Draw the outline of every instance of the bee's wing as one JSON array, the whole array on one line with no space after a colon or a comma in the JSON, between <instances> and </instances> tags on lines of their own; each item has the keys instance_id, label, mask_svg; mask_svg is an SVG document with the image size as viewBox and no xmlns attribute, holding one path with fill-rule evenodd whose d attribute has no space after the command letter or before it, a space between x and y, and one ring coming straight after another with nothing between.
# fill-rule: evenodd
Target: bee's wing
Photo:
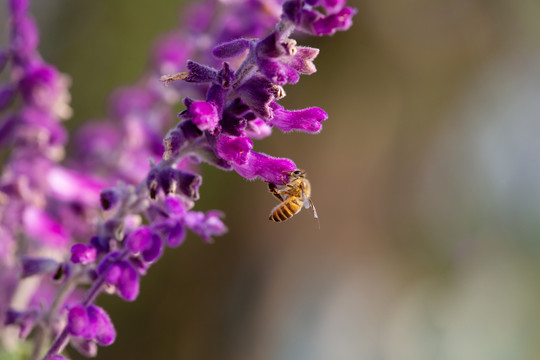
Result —
<instances>
[{"instance_id":1,"label":"bee's wing","mask_svg":"<svg viewBox=\"0 0 540 360\"><path fill-rule=\"evenodd\" d=\"M310 207L312 204L311 200L306 195L305 191L304 186L301 186L302 195L303 203L304 201L304 206L306 209Z\"/></svg>"}]
</instances>

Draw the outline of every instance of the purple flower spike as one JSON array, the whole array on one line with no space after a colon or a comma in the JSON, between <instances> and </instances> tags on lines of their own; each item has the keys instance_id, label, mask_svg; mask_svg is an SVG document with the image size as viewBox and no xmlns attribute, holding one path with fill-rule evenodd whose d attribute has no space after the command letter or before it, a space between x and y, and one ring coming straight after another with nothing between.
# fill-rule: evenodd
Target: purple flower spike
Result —
<instances>
[{"instance_id":1,"label":"purple flower spike","mask_svg":"<svg viewBox=\"0 0 540 360\"><path fill-rule=\"evenodd\" d=\"M139 276L137 272L133 266L129 262L125 261L122 261L118 263L122 269L121 275L116 284L119 294L124 300L129 301L133 301L137 298L139 291Z\"/></svg>"},{"instance_id":2,"label":"purple flower spike","mask_svg":"<svg viewBox=\"0 0 540 360\"><path fill-rule=\"evenodd\" d=\"M89 325L89 320L87 312L85 308L81 305L76 305L69 309L67 320L67 329L70 334L74 336L81 336L86 332Z\"/></svg>"},{"instance_id":3,"label":"purple flower spike","mask_svg":"<svg viewBox=\"0 0 540 360\"><path fill-rule=\"evenodd\" d=\"M228 58L236 57L244 52L250 47L251 41L247 39L237 39L232 41L221 44L217 46L212 50L212 54L217 58L223 59Z\"/></svg>"},{"instance_id":4,"label":"purple flower spike","mask_svg":"<svg viewBox=\"0 0 540 360\"><path fill-rule=\"evenodd\" d=\"M48 258L43 258L21 257L22 267L21 278L24 278L36 275L51 273L58 269L59 263L55 260Z\"/></svg>"},{"instance_id":5,"label":"purple flower spike","mask_svg":"<svg viewBox=\"0 0 540 360\"><path fill-rule=\"evenodd\" d=\"M298 46L293 36L298 30L319 36L350 28L356 10L345 6L346 0L313 0L227 1L216 11L217 0L203 0L188 10L184 29L172 31L156 42L150 68L135 85L121 88L110 97L109 113L101 122L83 127L75 141L78 152L65 151L69 136L61 121L70 117L68 78L43 60L37 49L39 37L35 22L27 13L30 0L7 0L9 5L9 45L0 49L0 72L9 61L7 83L0 85L0 109L14 110L0 118L0 144L9 149L1 178L0 224L0 282L0 302L29 309L23 312L9 311L0 314L7 324L20 326L20 337L26 337L38 322L47 341L35 342L34 354L44 353L50 337L54 336L44 359L63 360L61 354L68 342L84 356L95 357L98 345L106 346L115 342L116 332L106 310L94 305L100 294L113 292L125 301L135 301L140 289L140 278L161 256L165 247L178 247L184 242L188 228L208 243L228 230L219 211L191 211L198 199L202 177L198 175L198 163L204 161L224 170L234 170L242 177L283 185L296 166L291 159L274 157L254 151L253 139L261 139L271 134L274 127L283 131L319 132L328 115L318 106L289 112L276 102L285 96L282 85L297 83L301 74L314 74L317 49ZM17 301L19 263L22 276L55 273L53 279L35 288L29 287L21 305ZM191 94L183 99L185 110L178 115L182 120L171 129L170 109L182 94ZM70 262L27 256L50 250L63 259L70 248ZM159 78L165 85L175 80L185 80L165 89L158 85L157 72L170 73ZM90 239L87 243L74 244L74 239ZM18 238L24 239L23 247L18 246ZM37 310L36 301L43 305Z\"/></svg>"},{"instance_id":6,"label":"purple flower spike","mask_svg":"<svg viewBox=\"0 0 540 360\"><path fill-rule=\"evenodd\" d=\"M192 122L202 131L208 130L213 132L218 124L219 120L218 114L216 108L211 104L207 102L203 101L197 101L192 103L189 109L189 111L193 116Z\"/></svg>"},{"instance_id":7,"label":"purple flower spike","mask_svg":"<svg viewBox=\"0 0 540 360\"><path fill-rule=\"evenodd\" d=\"M87 309L88 317L91 321L91 325L95 327L95 335L94 337L97 343L102 346L107 346L112 344L115 340L116 336L116 332L113 324L108 314L103 309L99 307L94 305L90 305Z\"/></svg>"},{"instance_id":8,"label":"purple flower spike","mask_svg":"<svg viewBox=\"0 0 540 360\"><path fill-rule=\"evenodd\" d=\"M332 14L316 21L313 24L313 28L316 34L320 36L325 35L333 35L337 31L344 31L349 29L352 25L352 18L357 12L357 10L350 7L345 7L338 12L339 13Z\"/></svg>"},{"instance_id":9,"label":"purple flower spike","mask_svg":"<svg viewBox=\"0 0 540 360\"><path fill-rule=\"evenodd\" d=\"M70 261L75 264L81 263L80 264L84 265L92 263L96 260L97 252L96 248L80 243L76 243L71 248L71 256Z\"/></svg>"},{"instance_id":10,"label":"purple flower spike","mask_svg":"<svg viewBox=\"0 0 540 360\"><path fill-rule=\"evenodd\" d=\"M247 163L250 151L253 147L253 143L251 139L247 137L231 137L223 135L218 137L216 144L216 150L218 155L226 161L233 162L239 165L243 165Z\"/></svg>"},{"instance_id":11,"label":"purple flower spike","mask_svg":"<svg viewBox=\"0 0 540 360\"><path fill-rule=\"evenodd\" d=\"M153 235L151 229L145 226L142 226L134 232L128 235L127 239L125 241L125 245L128 250L133 254L137 254L139 253L148 247L151 241Z\"/></svg>"},{"instance_id":12,"label":"purple flower spike","mask_svg":"<svg viewBox=\"0 0 540 360\"><path fill-rule=\"evenodd\" d=\"M288 111L278 104L274 102L271 105L274 115L273 119L269 123L274 126L285 132L298 131L312 133L317 133L321 131L322 127L321 122L327 119L328 117L327 113L323 110L317 107L314 107L300 110Z\"/></svg>"},{"instance_id":13,"label":"purple flower spike","mask_svg":"<svg viewBox=\"0 0 540 360\"><path fill-rule=\"evenodd\" d=\"M275 158L264 154L251 151L251 154L247 163L242 165L233 164L233 168L243 177L249 179L253 179L259 176L263 180L274 184L281 185L286 178L284 172L292 171L297 168L292 160L284 158Z\"/></svg>"}]
</instances>

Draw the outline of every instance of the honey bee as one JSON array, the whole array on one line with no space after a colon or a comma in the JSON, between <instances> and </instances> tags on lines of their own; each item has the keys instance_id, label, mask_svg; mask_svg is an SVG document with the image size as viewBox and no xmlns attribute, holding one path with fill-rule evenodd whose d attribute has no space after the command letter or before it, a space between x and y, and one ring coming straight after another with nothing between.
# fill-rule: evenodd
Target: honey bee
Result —
<instances>
[{"instance_id":1,"label":"honey bee","mask_svg":"<svg viewBox=\"0 0 540 360\"><path fill-rule=\"evenodd\" d=\"M307 208L311 207L314 213L314 217L319 221L315 207L311 199L311 188L310 183L306 178L305 170L297 169L289 172L284 172L288 177L288 182L283 181L283 187L279 188L274 183L268 183L269 190L275 197L281 201L271 212L269 219L275 222L280 222L285 221L297 214L301 210L303 205Z\"/></svg>"}]
</instances>

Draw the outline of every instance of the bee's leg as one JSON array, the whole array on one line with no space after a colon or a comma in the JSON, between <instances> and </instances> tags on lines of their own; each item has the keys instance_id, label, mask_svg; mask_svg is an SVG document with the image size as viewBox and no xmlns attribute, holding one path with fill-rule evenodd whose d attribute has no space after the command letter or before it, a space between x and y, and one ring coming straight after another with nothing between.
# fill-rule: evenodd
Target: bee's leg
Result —
<instances>
[{"instance_id":1,"label":"bee's leg","mask_svg":"<svg viewBox=\"0 0 540 360\"><path fill-rule=\"evenodd\" d=\"M285 200L279 192L276 185L272 183L268 183L268 188L270 193L271 192L278 200L283 201Z\"/></svg>"}]
</instances>

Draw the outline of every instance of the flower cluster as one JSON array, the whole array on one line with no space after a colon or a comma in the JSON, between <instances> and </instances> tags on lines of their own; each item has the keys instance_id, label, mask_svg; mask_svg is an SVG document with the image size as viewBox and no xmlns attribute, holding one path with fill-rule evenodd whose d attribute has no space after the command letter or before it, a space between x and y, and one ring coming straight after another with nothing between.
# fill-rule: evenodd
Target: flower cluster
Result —
<instances>
[{"instance_id":1,"label":"flower cluster","mask_svg":"<svg viewBox=\"0 0 540 360\"><path fill-rule=\"evenodd\" d=\"M0 68L10 65L11 81L0 89L0 110L9 109L14 97L21 96L20 108L2 117L0 124L0 145L10 149L10 155L0 180L0 309L8 309L0 312L0 333L16 325L21 339L34 332L32 359L39 359L48 347L44 359L63 359L62 352L68 343L85 356L96 356L97 347L113 344L116 333L109 315L93 302L103 292L113 293L127 301L135 301L139 292L139 280L160 257L165 249L181 246L189 229L207 242L227 231L219 211L202 212L193 210L203 180L196 170L201 160L224 170L233 170L246 179L257 179L280 185L296 166L292 160L273 157L253 150L255 141L270 135L273 129L318 133L328 116L322 109L315 107L299 110L287 110L277 102L285 96L284 85L298 83L300 74L311 74L316 71L313 61L320 50L299 45L291 36L295 30L320 37L350 28L355 10L345 5L345 0L249 0L219 3L211 0L200 2L190 7L184 22L185 28L160 37L154 46L150 68L135 85L119 89L110 97L110 110L105 119L84 125L75 136L76 151L62 163L67 134L59 121L70 116L68 79L42 60L37 51L38 35L35 23L28 14L28 0L9 0L11 37L9 48L0 53ZM174 125L169 108L183 97L185 109L178 116L181 120ZM43 275L48 280L40 283L28 281ZM90 286L84 294L79 285ZM168 86L164 87L156 79L160 78Z\"/></svg>"}]
</instances>

